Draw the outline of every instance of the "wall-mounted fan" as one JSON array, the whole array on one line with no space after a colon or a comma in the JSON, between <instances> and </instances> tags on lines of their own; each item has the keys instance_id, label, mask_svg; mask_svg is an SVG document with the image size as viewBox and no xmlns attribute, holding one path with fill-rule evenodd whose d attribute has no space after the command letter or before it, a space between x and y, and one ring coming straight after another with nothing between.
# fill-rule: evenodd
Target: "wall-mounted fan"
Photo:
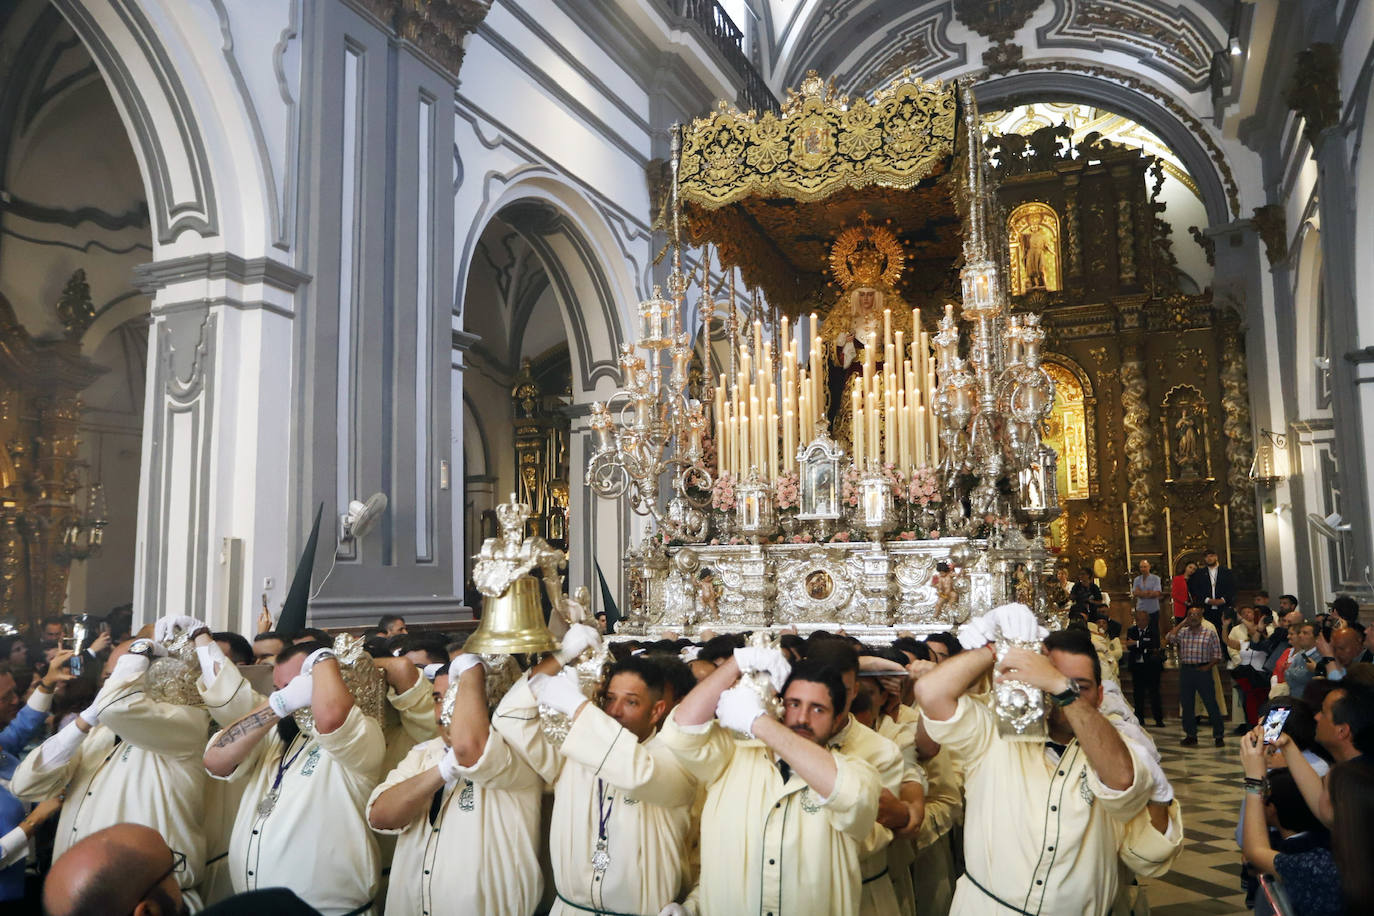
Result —
<instances>
[{"instance_id":1,"label":"wall-mounted fan","mask_svg":"<svg viewBox=\"0 0 1374 916\"><path fill-rule=\"evenodd\" d=\"M387 507L388 499L385 493L375 492L365 501L353 500L349 502L347 510L341 517L341 528L340 543L351 541L360 541L376 524Z\"/></svg>"},{"instance_id":2,"label":"wall-mounted fan","mask_svg":"<svg viewBox=\"0 0 1374 916\"><path fill-rule=\"evenodd\" d=\"M340 517L340 526L338 539L329 571L310 596L312 600L320 594L337 563L339 547L350 542L357 544L376 526L388 505L388 496L382 492L375 492L364 501L352 499L348 504L346 510Z\"/></svg>"}]
</instances>

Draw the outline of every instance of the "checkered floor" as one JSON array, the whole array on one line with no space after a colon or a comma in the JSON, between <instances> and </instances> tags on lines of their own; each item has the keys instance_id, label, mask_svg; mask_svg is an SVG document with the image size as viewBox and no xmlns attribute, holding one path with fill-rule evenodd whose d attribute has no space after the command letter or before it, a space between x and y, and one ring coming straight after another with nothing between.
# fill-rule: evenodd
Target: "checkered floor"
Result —
<instances>
[{"instance_id":1,"label":"checkered floor","mask_svg":"<svg viewBox=\"0 0 1374 916\"><path fill-rule=\"evenodd\" d=\"M1152 916L1192 916L1196 914L1233 915L1248 914L1239 882L1240 854L1233 838L1242 794L1238 739L1230 735L1234 722L1227 722L1226 748L1215 748L1209 726L1199 726L1199 742L1197 747L1181 747L1182 730L1176 717L1164 728L1149 728L1161 753L1162 765L1180 801L1185 832L1185 846L1169 875L1144 882Z\"/></svg>"}]
</instances>

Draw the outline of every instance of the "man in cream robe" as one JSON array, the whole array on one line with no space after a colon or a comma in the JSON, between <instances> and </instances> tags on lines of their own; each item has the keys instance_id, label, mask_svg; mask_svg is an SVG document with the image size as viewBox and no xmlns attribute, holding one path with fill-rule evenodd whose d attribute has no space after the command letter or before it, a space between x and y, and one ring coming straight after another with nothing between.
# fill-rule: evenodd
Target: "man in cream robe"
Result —
<instances>
[{"instance_id":1,"label":"man in cream robe","mask_svg":"<svg viewBox=\"0 0 1374 916\"><path fill-rule=\"evenodd\" d=\"M204 752L204 765L213 777L245 785L230 839L228 861L232 883L236 893L280 885L293 890L325 916L368 913L379 881L379 853L363 812L368 797L379 779L384 749L381 726L356 707L330 647L308 642L293 645L279 655L272 676L278 689L259 708L212 737ZM314 717L314 730L297 729L291 714L308 706Z\"/></svg>"},{"instance_id":2,"label":"man in cream robe","mask_svg":"<svg viewBox=\"0 0 1374 916\"><path fill-rule=\"evenodd\" d=\"M431 699L432 719L439 719L451 678L458 684L449 729L438 737L416 745L371 794L366 812L373 831L397 837L386 900L386 913L418 916L452 912L477 916L529 916L539 906L542 882L538 858L542 779L520 758L514 754L499 733L489 728L484 666L474 654L462 654L451 663L450 672L436 674Z\"/></svg>"},{"instance_id":3,"label":"man in cream robe","mask_svg":"<svg viewBox=\"0 0 1374 916\"><path fill-rule=\"evenodd\" d=\"M951 914L1005 914L1009 909L1039 916L1064 916L1106 912L1117 894L1120 830L1145 808L1153 784L1145 766L1097 707L1101 700L1100 662L1086 634L1070 630L1048 636L1025 605L1006 605L973 622L960 637L968 650L951 658L922 677L915 687L928 734L961 762L966 777L965 873L958 881ZM993 710L966 694L996 664L1000 675L1029 684L1055 699L1049 722L1052 745L1002 739ZM1047 654L1010 648L999 662L989 641L999 634L1016 643L1044 638Z\"/></svg>"},{"instance_id":4,"label":"man in cream robe","mask_svg":"<svg viewBox=\"0 0 1374 916\"><path fill-rule=\"evenodd\" d=\"M685 893L689 822L697 785L665 745L656 730L667 713L662 669L650 660L633 657L614 666L607 682L605 710L586 700L569 674L559 670L600 641L593 628L581 624L570 627L558 654L547 657L509 691L493 716L493 726L555 791L549 846L557 900L551 916L574 916L583 911L657 915L664 906L680 899ZM548 740L540 725L540 705L562 712L573 721L561 747Z\"/></svg>"},{"instance_id":5,"label":"man in cream robe","mask_svg":"<svg viewBox=\"0 0 1374 916\"><path fill-rule=\"evenodd\" d=\"M881 788L877 772L869 762L825 747L835 728L837 709L846 703L840 673L805 659L792 670L778 650L743 648L694 688L670 718L662 735L690 772L707 785L701 828L703 837L700 882L683 909L694 916L857 916L861 895L860 848L873 830ZM765 714L759 695L748 685L733 686L740 676L739 652L750 669L765 672L775 688L782 688L785 718L782 724ZM751 736L738 741L726 728Z\"/></svg>"},{"instance_id":6,"label":"man in cream robe","mask_svg":"<svg viewBox=\"0 0 1374 916\"><path fill-rule=\"evenodd\" d=\"M160 648L150 639L122 642L111 654L112 672L91 706L27 757L16 770L10 789L21 800L37 802L64 792L67 798L59 816L53 854L55 859L77 841L97 831L127 821L156 829L171 847L186 854L186 864L175 874L190 908L199 909L199 897L190 890L201 881L206 861L205 808L206 777L198 759L211 721L204 708L154 700L146 693L144 676Z\"/></svg>"}]
</instances>

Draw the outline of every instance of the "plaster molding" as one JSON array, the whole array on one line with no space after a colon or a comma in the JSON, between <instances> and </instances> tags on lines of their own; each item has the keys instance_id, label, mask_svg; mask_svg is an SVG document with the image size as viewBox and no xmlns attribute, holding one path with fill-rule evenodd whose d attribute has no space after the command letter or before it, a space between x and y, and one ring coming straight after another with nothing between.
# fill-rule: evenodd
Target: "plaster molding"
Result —
<instances>
[{"instance_id":1,"label":"plaster molding","mask_svg":"<svg viewBox=\"0 0 1374 916\"><path fill-rule=\"evenodd\" d=\"M291 294L310 280L311 276L273 259L263 257L246 259L226 251L157 261L138 266L134 270L135 287L150 295L172 285L189 281L206 280L225 280L244 285L264 284Z\"/></svg>"}]
</instances>

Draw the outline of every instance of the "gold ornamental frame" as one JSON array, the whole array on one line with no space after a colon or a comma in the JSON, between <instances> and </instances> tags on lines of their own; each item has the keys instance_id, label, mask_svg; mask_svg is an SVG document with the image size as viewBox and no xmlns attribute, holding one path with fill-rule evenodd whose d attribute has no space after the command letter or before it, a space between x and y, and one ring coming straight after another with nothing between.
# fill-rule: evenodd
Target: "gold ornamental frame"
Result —
<instances>
[{"instance_id":1,"label":"gold ornamental frame","mask_svg":"<svg viewBox=\"0 0 1374 916\"><path fill-rule=\"evenodd\" d=\"M908 71L868 99L845 97L811 70L797 91L791 91L781 113L742 113L727 103L684 128L678 170L678 197L690 244L716 246L723 265L739 267L747 285L759 287L783 312L826 311L836 298L825 269L833 239L866 216L895 230L911 266L901 296L916 306L942 301L950 291L947 274L961 253L963 220L958 191L959 169L953 167L964 141L960 128L958 84L922 80Z\"/></svg>"}]
</instances>

